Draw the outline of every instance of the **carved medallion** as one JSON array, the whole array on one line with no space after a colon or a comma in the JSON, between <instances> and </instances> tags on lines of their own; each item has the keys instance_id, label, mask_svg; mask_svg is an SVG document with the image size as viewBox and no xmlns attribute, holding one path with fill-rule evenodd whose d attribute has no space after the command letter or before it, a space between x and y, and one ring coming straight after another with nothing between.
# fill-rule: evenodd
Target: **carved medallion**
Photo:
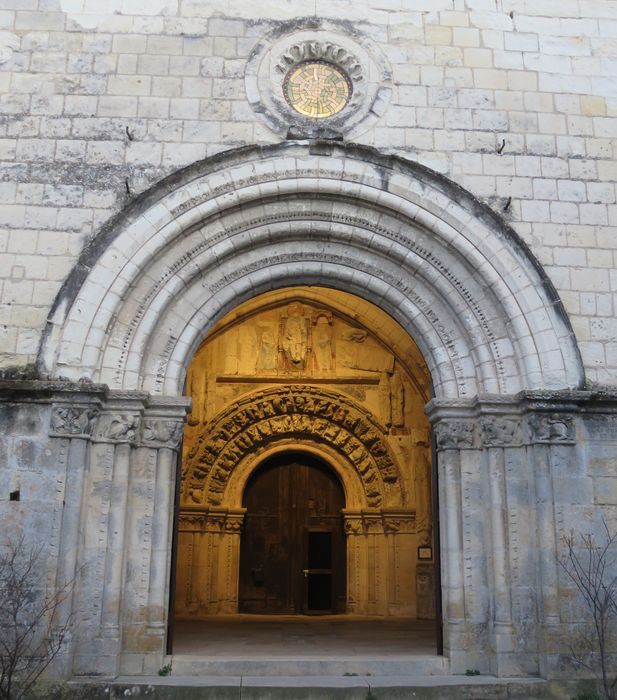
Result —
<instances>
[{"instance_id":1,"label":"carved medallion","mask_svg":"<svg viewBox=\"0 0 617 700\"><path fill-rule=\"evenodd\" d=\"M294 67L288 72L283 85L284 96L290 106L301 115L312 118L321 119L333 116L341 111L348 103L353 90L352 83L344 71L331 63L322 61L307 61Z\"/></svg>"},{"instance_id":2,"label":"carved medallion","mask_svg":"<svg viewBox=\"0 0 617 700\"><path fill-rule=\"evenodd\" d=\"M329 137L358 135L366 130L384 114L392 92L392 70L380 48L369 37L350 32L347 24L323 19L308 18L294 23L293 31L283 34L277 29L260 37L248 59L245 70L245 87L248 100L258 117L270 128L282 136L300 138L329 135Z\"/></svg>"}]
</instances>

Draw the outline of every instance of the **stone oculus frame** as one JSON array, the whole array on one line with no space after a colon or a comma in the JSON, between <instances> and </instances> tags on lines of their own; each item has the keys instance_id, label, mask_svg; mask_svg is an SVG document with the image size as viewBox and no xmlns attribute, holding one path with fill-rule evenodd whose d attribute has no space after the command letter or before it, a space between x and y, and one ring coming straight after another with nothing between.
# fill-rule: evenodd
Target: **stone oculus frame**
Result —
<instances>
[{"instance_id":1,"label":"stone oculus frame","mask_svg":"<svg viewBox=\"0 0 617 700\"><path fill-rule=\"evenodd\" d=\"M311 18L300 22L282 23L278 29L266 35L255 45L248 58L245 70L245 87L247 98L257 117L276 133L284 137L303 138L327 134L327 138L354 138L366 131L385 113L392 91L392 71L385 56L375 42L363 35L349 30L349 26L326 20ZM300 113L293 107L285 93L287 81L301 66L318 63L335 71L348 83L349 98L342 107L326 117L316 118Z\"/></svg>"},{"instance_id":2,"label":"stone oculus frame","mask_svg":"<svg viewBox=\"0 0 617 700\"><path fill-rule=\"evenodd\" d=\"M58 673L75 674L153 673L164 660L170 562L173 484L177 466L173 425L183 422L186 404L182 391L188 363L210 328L241 302L267 291L294 285L328 285L371 301L395 319L417 343L432 375L434 396L426 408L436 433L441 539L444 651L454 673L473 668L502 675L563 675L572 623L560 602L564 588L558 571L559 537L592 512L593 493L585 462L615 434L615 396L582 390L585 377L572 330L555 290L523 242L494 213L456 185L421 166L362 147L318 142L295 142L228 152L174 174L134 202L87 247L54 303L40 350L38 372L51 380L33 404L20 398L22 409L35 415L57 460L58 507L49 564L59 580L85 565L70 605L80 623ZM37 386L27 381L20 391L33 393ZM67 381L84 381L63 392Z\"/></svg>"}]
</instances>

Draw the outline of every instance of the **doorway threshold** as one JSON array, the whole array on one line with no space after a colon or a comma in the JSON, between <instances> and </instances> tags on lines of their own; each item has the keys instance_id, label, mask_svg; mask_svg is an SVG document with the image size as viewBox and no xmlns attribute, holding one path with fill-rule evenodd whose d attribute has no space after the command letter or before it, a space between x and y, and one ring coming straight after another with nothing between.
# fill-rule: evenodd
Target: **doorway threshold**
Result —
<instances>
[{"instance_id":1,"label":"doorway threshold","mask_svg":"<svg viewBox=\"0 0 617 700\"><path fill-rule=\"evenodd\" d=\"M435 622L403 618L380 618L349 615L301 616L280 615L232 615L216 616L201 620L176 621L173 652L169 659L175 674L185 676L273 676L306 677L401 676L432 676L449 674L448 659L436 654Z\"/></svg>"},{"instance_id":2,"label":"doorway threshold","mask_svg":"<svg viewBox=\"0 0 617 700\"><path fill-rule=\"evenodd\" d=\"M252 657L223 657L213 658L196 656L174 655L168 658L174 673L181 676L248 677L359 677L382 676L426 676L449 675L449 661L443 656L420 656L416 655L400 656L365 657L337 655L308 657L300 656L274 657L256 654Z\"/></svg>"}]
</instances>

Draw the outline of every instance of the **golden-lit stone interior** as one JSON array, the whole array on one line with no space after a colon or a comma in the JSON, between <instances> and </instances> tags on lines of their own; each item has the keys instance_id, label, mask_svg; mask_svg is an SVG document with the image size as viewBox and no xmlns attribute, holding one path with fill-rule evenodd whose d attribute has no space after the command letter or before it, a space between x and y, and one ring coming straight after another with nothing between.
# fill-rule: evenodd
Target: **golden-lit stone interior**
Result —
<instances>
[{"instance_id":1,"label":"golden-lit stone interior","mask_svg":"<svg viewBox=\"0 0 617 700\"><path fill-rule=\"evenodd\" d=\"M185 430L176 579L176 615L181 618L237 612L242 533L247 516L242 499L248 481L263 462L275 455L306 453L328 465L342 485L346 500L342 513L346 553L346 612L355 614L431 618L434 614L434 573L431 504L431 459L429 427L423 408L429 397L430 376L417 346L400 326L377 307L350 294L320 287L295 287L267 293L241 305L216 325L197 351L188 371L186 390L194 405Z\"/></svg>"}]
</instances>

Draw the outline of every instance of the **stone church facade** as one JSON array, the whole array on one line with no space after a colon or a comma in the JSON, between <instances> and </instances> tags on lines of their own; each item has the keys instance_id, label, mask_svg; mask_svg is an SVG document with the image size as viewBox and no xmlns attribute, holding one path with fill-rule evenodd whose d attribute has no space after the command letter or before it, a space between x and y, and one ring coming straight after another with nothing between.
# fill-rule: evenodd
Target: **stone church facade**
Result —
<instances>
[{"instance_id":1,"label":"stone church facade","mask_svg":"<svg viewBox=\"0 0 617 700\"><path fill-rule=\"evenodd\" d=\"M473 668L500 676L571 677L569 643L582 623L574 592L560 566L566 535L617 529L616 112L617 1L611 0L387 0L267 3L197 0L5 0L0 11L1 296L0 315L0 521L6 538L20 533L44 550L42 585L48 592L75 581L55 621L75 620L70 637L51 671L58 677L154 673L168 657L171 618L324 609L340 614L441 619L444 655L453 674ZM257 517L292 512L277 502L260 512L271 492L310 488L293 543ZM334 561L327 591L316 582L328 567L304 569L306 595L292 585L286 563L326 537ZM269 580L261 559L274 551L290 553L275 560L285 591Z\"/></svg>"}]
</instances>

